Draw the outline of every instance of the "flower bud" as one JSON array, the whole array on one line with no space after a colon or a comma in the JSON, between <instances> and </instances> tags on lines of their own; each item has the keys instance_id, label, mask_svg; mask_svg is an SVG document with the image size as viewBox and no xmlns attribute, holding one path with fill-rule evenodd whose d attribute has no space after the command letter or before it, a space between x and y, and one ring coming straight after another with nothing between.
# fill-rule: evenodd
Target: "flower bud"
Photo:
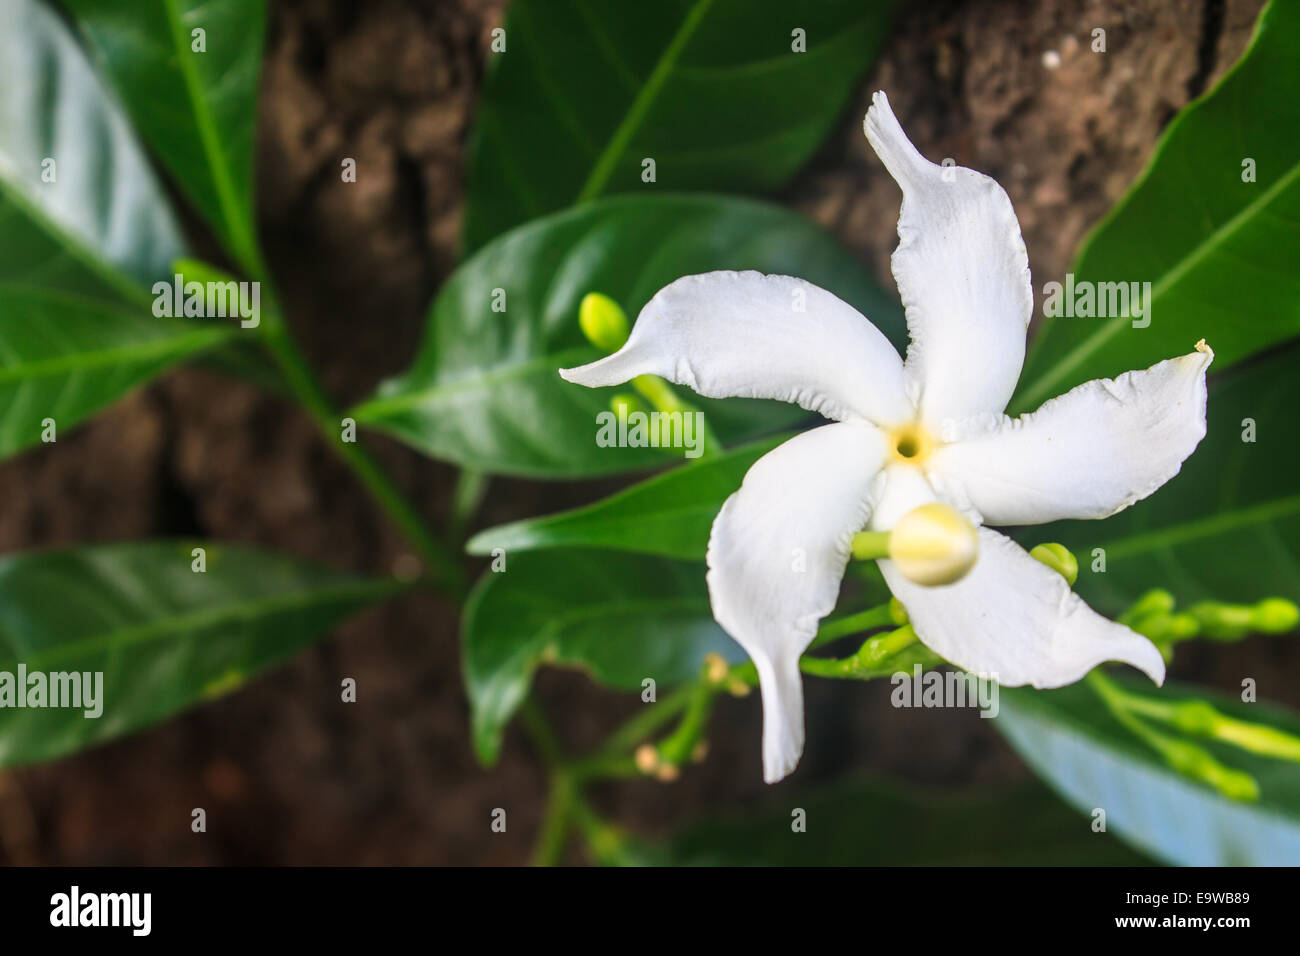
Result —
<instances>
[{"instance_id":1,"label":"flower bud","mask_svg":"<svg viewBox=\"0 0 1300 956\"><path fill-rule=\"evenodd\" d=\"M909 623L909 617L907 612L901 602L895 597L891 597L888 606L891 620L897 625L901 626Z\"/></svg>"},{"instance_id":2,"label":"flower bud","mask_svg":"<svg viewBox=\"0 0 1300 956\"><path fill-rule=\"evenodd\" d=\"M627 418L633 413L638 411L645 412L643 404L635 394L627 392L618 392L610 399L610 410L622 418Z\"/></svg>"},{"instance_id":3,"label":"flower bud","mask_svg":"<svg viewBox=\"0 0 1300 956\"><path fill-rule=\"evenodd\" d=\"M1132 628L1157 644L1186 640L1196 636L1201 632L1198 620L1189 613L1167 614L1157 613L1130 624Z\"/></svg>"},{"instance_id":4,"label":"flower bud","mask_svg":"<svg viewBox=\"0 0 1300 956\"><path fill-rule=\"evenodd\" d=\"M978 535L972 523L949 505L936 502L921 506L904 515L895 525L889 537L888 557L905 577L918 584L932 586L951 584L965 576L975 563L978 553Z\"/></svg>"},{"instance_id":5,"label":"flower bud","mask_svg":"<svg viewBox=\"0 0 1300 956\"><path fill-rule=\"evenodd\" d=\"M1072 552L1059 543L1043 543L1031 549L1030 555L1040 562L1056 571L1064 577L1069 585L1073 586L1078 577L1078 562Z\"/></svg>"},{"instance_id":6,"label":"flower bud","mask_svg":"<svg viewBox=\"0 0 1300 956\"><path fill-rule=\"evenodd\" d=\"M1286 633L1294 629L1300 622L1300 610L1294 602L1281 598L1270 598L1260 602L1252 609L1251 626L1257 631L1276 634Z\"/></svg>"},{"instance_id":7,"label":"flower bud","mask_svg":"<svg viewBox=\"0 0 1300 956\"><path fill-rule=\"evenodd\" d=\"M608 296L595 292L590 292L582 300L579 307L579 324L586 338L595 346L608 353L617 352L626 342L629 335L629 325L625 314L619 304Z\"/></svg>"},{"instance_id":8,"label":"flower bud","mask_svg":"<svg viewBox=\"0 0 1300 956\"><path fill-rule=\"evenodd\" d=\"M1247 802L1259 800L1260 792L1258 782L1248 773L1223 765L1204 749L1190 742L1165 738L1160 741L1159 748L1168 763L1181 774L1201 781L1231 799Z\"/></svg>"},{"instance_id":9,"label":"flower bud","mask_svg":"<svg viewBox=\"0 0 1300 956\"><path fill-rule=\"evenodd\" d=\"M1154 589L1147 592L1134 603L1120 618L1120 622L1131 626L1135 622L1154 615L1166 615L1172 612L1175 606L1175 599L1171 593L1163 589Z\"/></svg>"}]
</instances>

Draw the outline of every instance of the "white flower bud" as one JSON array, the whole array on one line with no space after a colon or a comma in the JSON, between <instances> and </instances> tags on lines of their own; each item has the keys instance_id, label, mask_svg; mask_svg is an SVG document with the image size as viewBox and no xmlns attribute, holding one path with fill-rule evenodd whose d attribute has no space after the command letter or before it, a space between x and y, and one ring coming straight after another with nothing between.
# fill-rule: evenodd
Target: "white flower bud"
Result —
<instances>
[{"instance_id":1,"label":"white flower bud","mask_svg":"<svg viewBox=\"0 0 1300 956\"><path fill-rule=\"evenodd\" d=\"M889 542L889 558L903 575L915 583L928 586L951 584L963 578L975 563L978 552L978 538L975 528L970 521L949 505L937 502L921 506L904 515L892 529Z\"/></svg>"}]
</instances>

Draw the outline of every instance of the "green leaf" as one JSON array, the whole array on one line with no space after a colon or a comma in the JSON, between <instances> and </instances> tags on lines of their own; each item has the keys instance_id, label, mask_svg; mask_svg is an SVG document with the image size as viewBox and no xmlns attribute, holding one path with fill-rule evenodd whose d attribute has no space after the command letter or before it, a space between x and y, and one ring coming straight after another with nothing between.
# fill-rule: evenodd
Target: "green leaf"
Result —
<instances>
[{"instance_id":1,"label":"green leaf","mask_svg":"<svg viewBox=\"0 0 1300 956\"><path fill-rule=\"evenodd\" d=\"M255 275L258 261L253 208L253 149L266 14L262 0L66 0L141 132L180 187L219 234L239 264Z\"/></svg>"},{"instance_id":2,"label":"green leaf","mask_svg":"<svg viewBox=\"0 0 1300 956\"><path fill-rule=\"evenodd\" d=\"M674 837L658 862L680 865L787 866L975 866L1146 865L1148 861L1109 834L1092 832L1088 819L1069 809L1040 784L1028 782L991 791L940 793L863 780L783 800L777 807L741 818L712 818L692 825ZM806 810L806 832L792 831L792 805Z\"/></svg>"},{"instance_id":3,"label":"green leaf","mask_svg":"<svg viewBox=\"0 0 1300 956\"><path fill-rule=\"evenodd\" d=\"M1085 380L1112 376L1190 351L1197 339L1206 338L1215 351L1217 371L1268 346L1300 334L1300 275L1295 266L1295 250L1300 247L1300 96L1300 1L1276 0L1261 15L1253 41L1244 56L1211 92L1182 111L1168 128L1138 183L1087 240L1073 270L1077 282L1151 282L1150 327L1134 328L1129 319L1055 318L1042 327L1030 353L1015 408L1027 410ZM1254 162L1255 181L1243 182L1245 160Z\"/></svg>"},{"instance_id":4,"label":"green leaf","mask_svg":"<svg viewBox=\"0 0 1300 956\"><path fill-rule=\"evenodd\" d=\"M0 113L0 282L39 286L108 301L149 304L143 285L168 275L170 262L183 254L181 238L165 194L116 102L112 100L60 17L37 0L0 0L0 89L4 94Z\"/></svg>"},{"instance_id":5,"label":"green leaf","mask_svg":"<svg viewBox=\"0 0 1300 956\"><path fill-rule=\"evenodd\" d=\"M654 678L659 689L697 676L705 655L714 651L735 662L744 655L711 618L703 570L699 564L595 551L567 550L508 558L501 572L486 572L467 603L462 632L464 671L471 706L474 746L480 760L489 764L497 759L505 726L527 695L534 671L543 663L581 668L602 684L620 689L641 690L643 679Z\"/></svg>"},{"instance_id":6,"label":"green leaf","mask_svg":"<svg viewBox=\"0 0 1300 956\"><path fill-rule=\"evenodd\" d=\"M1234 370L1228 376L1212 381L1207 406L1207 436L1183 466L1179 475L1149 498L1101 522L1066 522L1026 529L1016 536L1027 544L1058 540L1077 553L1080 569L1076 589L1101 610L1118 613L1150 587L1169 588L1184 602L1202 599L1252 603L1268 595L1300 600L1300 434L1294 412L1300 406L1299 343Z\"/></svg>"},{"instance_id":7,"label":"green leaf","mask_svg":"<svg viewBox=\"0 0 1300 956\"><path fill-rule=\"evenodd\" d=\"M877 289L855 260L823 230L792 212L754 201L699 195L617 197L590 204L524 226L491 243L462 265L443 287L430 312L425 338L414 365L403 375L383 384L374 398L349 412L357 421L389 433L429 455L488 472L541 477L577 477L646 468L684 460L683 449L598 447L596 414L608 409L613 389L587 389L561 380L556 370L599 358L578 327L578 304L587 291L609 294L633 317L660 287L684 275L719 269L746 269L798 275L825 287L862 310L897 344L905 339L900 308ZM739 440L794 423L806 414L791 405L750 400L710 401L688 394L723 440ZM494 290L503 290L506 312L493 312Z\"/></svg>"},{"instance_id":8,"label":"green leaf","mask_svg":"<svg viewBox=\"0 0 1300 956\"><path fill-rule=\"evenodd\" d=\"M136 542L0 557L0 702L4 701L6 674L13 694L20 664L28 676L28 695L33 673L102 673L101 716L86 717L85 708L0 706L0 767L48 759L140 729L197 703L222 695L322 636L353 611L395 592L402 586L390 581L372 581L249 548L194 542ZM206 548L206 573L192 571L194 547Z\"/></svg>"},{"instance_id":9,"label":"green leaf","mask_svg":"<svg viewBox=\"0 0 1300 956\"><path fill-rule=\"evenodd\" d=\"M0 456L7 455L42 440L45 420L52 419L58 429L67 428L179 360L228 341L235 331L228 326L153 317L143 310L119 305L103 305L72 295L0 283Z\"/></svg>"},{"instance_id":10,"label":"green leaf","mask_svg":"<svg viewBox=\"0 0 1300 956\"><path fill-rule=\"evenodd\" d=\"M1105 810L1107 828L1143 852L1173 864L1196 866L1290 865L1300 858L1300 765L1270 760L1218 745L1209 746L1219 760L1253 774L1261 786L1261 801L1252 804L1232 801L1174 771L1114 719L1085 683L1058 690L1001 689L997 727L1028 764L1068 802L1089 816L1098 808ZM1157 694L1164 699L1204 698L1226 714L1300 734L1300 719L1289 713L1192 688L1169 686L1158 692L1142 681L1124 682L1136 693Z\"/></svg>"},{"instance_id":11,"label":"green leaf","mask_svg":"<svg viewBox=\"0 0 1300 956\"><path fill-rule=\"evenodd\" d=\"M605 548L690 560L704 560L711 525L726 498L738 489L746 472L757 459L793 435L786 433L667 471L592 504L553 515L514 522L477 533L465 546L470 554L488 555L498 548L510 553L569 546Z\"/></svg>"},{"instance_id":12,"label":"green leaf","mask_svg":"<svg viewBox=\"0 0 1300 956\"><path fill-rule=\"evenodd\" d=\"M607 0L515 0L505 20L506 52L493 54L468 152L469 191L463 244L469 252L524 221L601 195L629 191L701 189L763 192L780 188L825 140L888 30L895 4L829 0L801 6L796 17L782 0L671 0L639 5ZM792 52L794 28L805 30L807 52ZM643 161L655 160L655 183L642 182Z\"/></svg>"}]
</instances>

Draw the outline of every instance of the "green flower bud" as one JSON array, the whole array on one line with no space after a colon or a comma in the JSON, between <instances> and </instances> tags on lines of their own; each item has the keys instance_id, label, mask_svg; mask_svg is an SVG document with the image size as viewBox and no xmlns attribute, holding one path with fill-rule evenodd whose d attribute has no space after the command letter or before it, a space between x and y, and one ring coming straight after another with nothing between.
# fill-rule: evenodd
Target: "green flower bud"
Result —
<instances>
[{"instance_id":1,"label":"green flower bud","mask_svg":"<svg viewBox=\"0 0 1300 956\"><path fill-rule=\"evenodd\" d=\"M1175 607L1175 599L1171 593L1162 589L1154 589L1147 592L1132 605L1120 618L1120 622L1132 626L1133 622L1155 615L1165 615L1171 613Z\"/></svg>"},{"instance_id":2,"label":"green flower bud","mask_svg":"<svg viewBox=\"0 0 1300 956\"><path fill-rule=\"evenodd\" d=\"M632 380L632 384L656 411L670 413L676 411L685 411L688 407L678 396L669 383L659 376L646 374L637 376Z\"/></svg>"},{"instance_id":3,"label":"green flower bud","mask_svg":"<svg viewBox=\"0 0 1300 956\"><path fill-rule=\"evenodd\" d=\"M1272 758L1300 762L1300 738L1281 730L1268 726L1221 716L1213 731L1214 738L1255 754Z\"/></svg>"},{"instance_id":4,"label":"green flower bud","mask_svg":"<svg viewBox=\"0 0 1300 956\"><path fill-rule=\"evenodd\" d=\"M610 399L610 409L616 414L625 418L636 411L644 411L644 406L638 397L634 393L618 392Z\"/></svg>"},{"instance_id":5,"label":"green flower bud","mask_svg":"<svg viewBox=\"0 0 1300 956\"><path fill-rule=\"evenodd\" d=\"M608 353L617 352L626 342L629 335L629 325L626 315L618 303L608 296L595 292L590 292L582 300L579 307L579 324L586 338L595 346Z\"/></svg>"},{"instance_id":6,"label":"green flower bud","mask_svg":"<svg viewBox=\"0 0 1300 956\"><path fill-rule=\"evenodd\" d=\"M1197 736L1212 736L1222 719L1222 715L1206 702L1193 700L1171 705L1170 714L1170 723L1184 733Z\"/></svg>"},{"instance_id":7,"label":"green flower bud","mask_svg":"<svg viewBox=\"0 0 1300 956\"><path fill-rule=\"evenodd\" d=\"M1252 607L1215 602L1201 602L1188 609L1188 613L1196 619L1200 627L1201 634L1208 638L1222 640L1237 640L1246 635L1251 628Z\"/></svg>"},{"instance_id":8,"label":"green flower bud","mask_svg":"<svg viewBox=\"0 0 1300 956\"><path fill-rule=\"evenodd\" d=\"M1067 580L1068 584L1072 587L1078 576L1078 562L1072 552L1059 543L1045 543L1036 546L1030 550L1030 555L1040 562L1056 571Z\"/></svg>"},{"instance_id":9,"label":"green flower bud","mask_svg":"<svg viewBox=\"0 0 1300 956\"><path fill-rule=\"evenodd\" d=\"M1177 771L1187 777L1199 780L1231 799L1246 802L1258 801L1260 793L1258 782L1249 774L1221 764L1206 749L1188 742L1163 737L1159 744L1160 751L1170 765Z\"/></svg>"},{"instance_id":10,"label":"green flower bud","mask_svg":"<svg viewBox=\"0 0 1300 956\"><path fill-rule=\"evenodd\" d=\"M1186 612L1177 614L1156 614L1129 624L1133 629L1157 643L1185 640L1198 635L1200 626L1196 618Z\"/></svg>"},{"instance_id":11,"label":"green flower bud","mask_svg":"<svg viewBox=\"0 0 1300 956\"><path fill-rule=\"evenodd\" d=\"M1250 626L1255 630L1265 633L1277 634L1290 632L1300 624L1300 610L1294 602L1281 598L1270 598L1260 602L1252 609Z\"/></svg>"},{"instance_id":12,"label":"green flower bud","mask_svg":"<svg viewBox=\"0 0 1300 956\"><path fill-rule=\"evenodd\" d=\"M906 610L902 604L897 598L891 596L889 603L889 614L892 621L899 626L907 624L910 620Z\"/></svg>"}]
</instances>

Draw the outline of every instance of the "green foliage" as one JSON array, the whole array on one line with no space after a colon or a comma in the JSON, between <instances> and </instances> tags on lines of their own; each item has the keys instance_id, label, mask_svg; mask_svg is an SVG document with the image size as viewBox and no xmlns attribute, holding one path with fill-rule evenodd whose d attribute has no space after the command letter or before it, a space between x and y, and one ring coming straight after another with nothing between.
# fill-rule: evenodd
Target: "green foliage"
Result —
<instances>
[{"instance_id":1,"label":"green foliage","mask_svg":"<svg viewBox=\"0 0 1300 956\"><path fill-rule=\"evenodd\" d=\"M464 263L442 288L429 313L425 337L413 366L349 413L359 422L386 432L432 456L487 472L544 477L579 477L645 468L682 460L682 449L601 447L596 444L597 414L606 410L613 391L589 389L563 381L556 370L599 358L578 325L579 304L588 292L603 292L634 316L660 287L683 275L719 269L755 269L771 273L800 274L860 308L897 341L903 336L899 306L889 303L854 260L828 234L799 215L760 202L704 195L648 197L620 197L597 202L523 226L496 240ZM701 399L697 403L723 440L736 440L793 423L806 414L784 403L737 400L718 402Z\"/></svg>"},{"instance_id":2,"label":"green foliage","mask_svg":"<svg viewBox=\"0 0 1300 956\"><path fill-rule=\"evenodd\" d=\"M466 544L470 554L486 555L499 548L510 553L568 546L599 547L691 560L703 560L713 520L726 498L737 490L748 468L761 456L791 437L783 434L664 472L593 504L554 515L518 521L478 533Z\"/></svg>"},{"instance_id":3,"label":"green foliage","mask_svg":"<svg viewBox=\"0 0 1300 956\"><path fill-rule=\"evenodd\" d=\"M526 696L534 671L542 662L581 668L595 680L615 688L641 691L643 679L654 679L659 690L696 676L706 653L714 652L736 661L744 655L712 619L701 566L658 558L580 550L563 550L508 559L503 573L485 573L467 603L462 634L465 677L472 709L474 745L481 761L495 762L504 727Z\"/></svg>"},{"instance_id":4,"label":"green foliage","mask_svg":"<svg viewBox=\"0 0 1300 956\"><path fill-rule=\"evenodd\" d=\"M257 117L257 98L266 15L262 0L66 0L139 130L180 187L218 234L241 266L255 272L258 258L253 207L253 143Z\"/></svg>"},{"instance_id":5,"label":"green foliage","mask_svg":"<svg viewBox=\"0 0 1300 956\"><path fill-rule=\"evenodd\" d=\"M197 703L227 693L316 640L355 610L394 593L399 584L368 580L250 548L198 542L134 542L0 557L0 671L16 675L19 665L32 672L103 672L102 715L88 719L82 709L0 707L0 766L50 759L140 729ZM205 549L206 571L194 571L196 546Z\"/></svg>"},{"instance_id":6,"label":"green foliage","mask_svg":"<svg viewBox=\"0 0 1300 956\"><path fill-rule=\"evenodd\" d=\"M468 160L469 193L463 244L469 252L525 221L605 194L638 190L726 189L762 193L781 187L824 140L883 39L895 7L894 1L866 4L837 0L802 5L795 16L783 0L663 0L653 4L593 3L588 0L514 0L504 21L506 51L491 53ZM655 183L642 181L643 159L655 160ZM805 30L806 52L793 52L795 28Z\"/></svg>"},{"instance_id":7,"label":"green foliage","mask_svg":"<svg viewBox=\"0 0 1300 956\"><path fill-rule=\"evenodd\" d=\"M1041 329L1030 353L1015 407L1024 411L1088 379L1111 376L1190 351L1196 341L1204 337L1216 352L1215 372L1268 346L1300 334L1300 276L1295 267L1295 250L1300 247L1300 100L1293 92L1300 87L1300 2L1276 0L1262 14L1250 49L1213 90L1180 113L1164 133L1142 178L1083 245L1073 272L1079 282L1151 281L1150 326L1136 329L1128 319L1056 318ZM1244 163L1253 162L1253 177L1248 179Z\"/></svg>"},{"instance_id":8,"label":"green foliage","mask_svg":"<svg viewBox=\"0 0 1300 956\"><path fill-rule=\"evenodd\" d=\"M1258 781L1261 795L1257 802L1234 801L1177 772L1101 706L1090 688L1082 683L1058 690L1001 689L997 726L1030 766L1073 806L1087 814L1104 809L1107 828L1143 852L1172 864L1201 866L1293 864L1300 856L1300 765L1257 756L1217 743L1208 747L1223 764L1244 769ZM1300 718L1289 712L1191 688L1168 685L1159 692L1160 699L1173 701L1207 698L1219 711L1248 721L1268 723L1294 734L1300 731ZM1145 693L1151 689L1136 681L1120 684Z\"/></svg>"}]
</instances>

